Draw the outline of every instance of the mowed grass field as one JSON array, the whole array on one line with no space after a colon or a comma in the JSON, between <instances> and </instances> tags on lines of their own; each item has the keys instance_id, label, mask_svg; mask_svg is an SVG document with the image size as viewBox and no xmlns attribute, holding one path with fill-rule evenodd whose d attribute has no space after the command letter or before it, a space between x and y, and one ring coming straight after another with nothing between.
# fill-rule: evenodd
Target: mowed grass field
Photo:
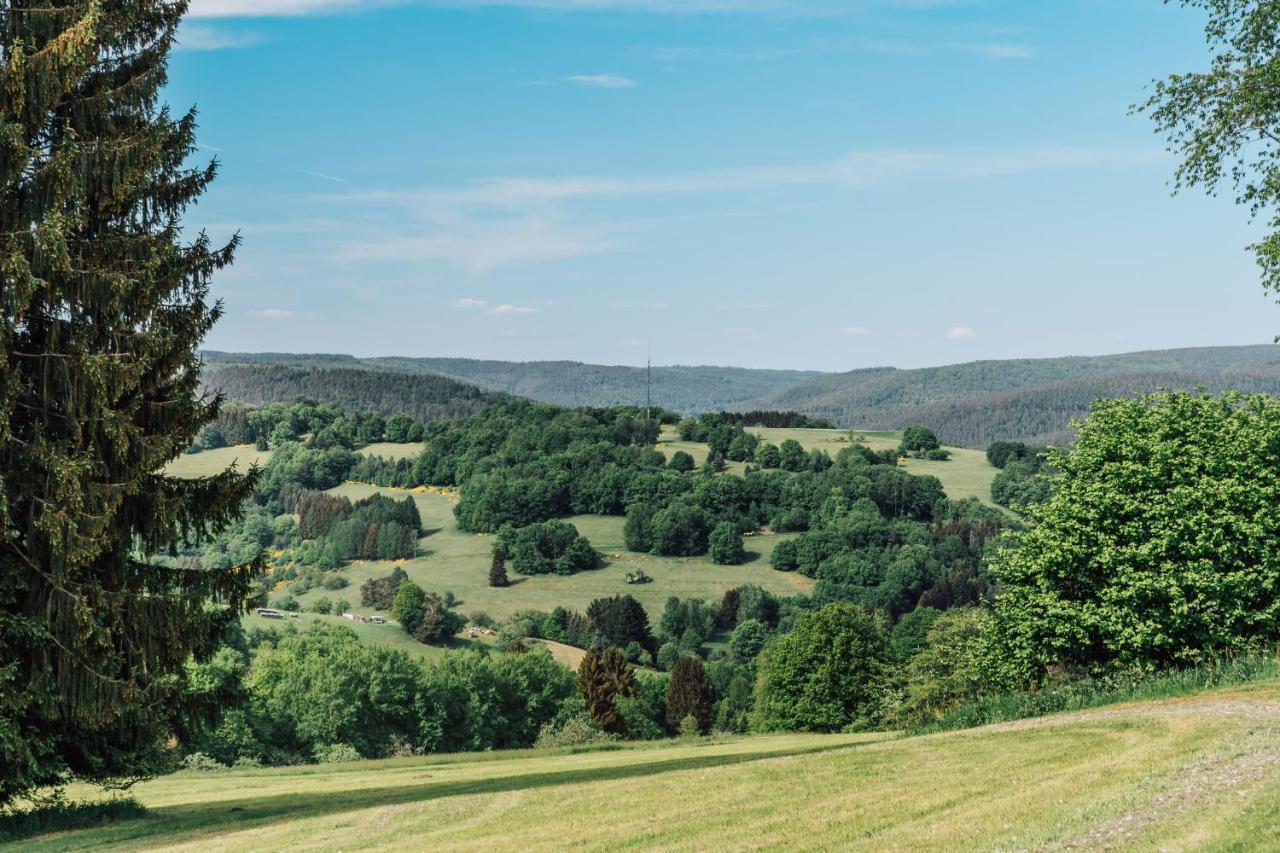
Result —
<instances>
[{"instance_id":1,"label":"mowed grass field","mask_svg":"<svg viewBox=\"0 0 1280 853\"><path fill-rule=\"evenodd\" d=\"M402 759L335 765L171 775L134 788L149 815L101 827L28 839L26 850L126 849L219 850L401 849L523 851L649 849L678 850L1020 850L1024 849L1271 850L1280 834L1280 683L1260 683L1248 687L923 737L898 739L888 735L784 735L638 745L569 754L532 751ZM91 797L87 789L71 791L72 797Z\"/></svg>"}]
</instances>

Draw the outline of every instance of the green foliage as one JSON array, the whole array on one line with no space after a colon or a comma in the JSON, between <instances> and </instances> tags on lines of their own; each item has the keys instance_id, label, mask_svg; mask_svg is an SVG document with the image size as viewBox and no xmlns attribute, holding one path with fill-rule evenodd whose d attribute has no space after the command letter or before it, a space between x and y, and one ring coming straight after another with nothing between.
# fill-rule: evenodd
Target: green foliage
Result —
<instances>
[{"instance_id":1,"label":"green foliage","mask_svg":"<svg viewBox=\"0 0 1280 853\"><path fill-rule=\"evenodd\" d=\"M1280 518L1274 510L1280 497L1280 406L1273 399L1229 394L1221 398L1172 392L1135 400L1098 401L1071 454L1052 459L1062 474L1048 503L1027 507L1034 526L993 560L989 571L1001 585L992 628L1003 676L1012 683L1040 680L1051 665L1100 671L1116 667L1154 669L1199 663L1222 654L1276 641L1280 615Z\"/></svg>"},{"instance_id":2,"label":"green foliage","mask_svg":"<svg viewBox=\"0 0 1280 853\"><path fill-rule=\"evenodd\" d=\"M941 717L953 709L979 697L987 683L983 639L987 616L986 612L977 608L961 608L937 615L929 628L924 645L908 662L903 673L904 690L900 719L910 725Z\"/></svg>"},{"instance_id":3,"label":"green foliage","mask_svg":"<svg viewBox=\"0 0 1280 853\"><path fill-rule=\"evenodd\" d=\"M402 627L406 633L413 634L422 621L427 600L427 596L423 589L410 580L404 580L399 585L394 597L391 609L391 615Z\"/></svg>"},{"instance_id":4,"label":"green foliage","mask_svg":"<svg viewBox=\"0 0 1280 853\"><path fill-rule=\"evenodd\" d=\"M492 554L491 565L489 575L489 586L497 588L501 588L509 586L510 581L506 570L506 552L499 548L495 548Z\"/></svg>"},{"instance_id":5,"label":"green foliage","mask_svg":"<svg viewBox=\"0 0 1280 853\"><path fill-rule=\"evenodd\" d=\"M736 658L741 661L750 661L755 659L763 648L770 636L769 628L757 619L746 619L738 624L733 631L729 641L730 648Z\"/></svg>"},{"instance_id":6,"label":"green foliage","mask_svg":"<svg viewBox=\"0 0 1280 853\"><path fill-rule=\"evenodd\" d=\"M592 646L611 646L622 648L633 642L637 643L648 652L653 653L657 646L651 631L648 617L642 605L629 594L594 600L589 606L586 614L592 639Z\"/></svg>"},{"instance_id":7,"label":"green foliage","mask_svg":"<svg viewBox=\"0 0 1280 853\"><path fill-rule=\"evenodd\" d=\"M572 716L561 722L554 721L546 723L540 731L534 745L538 749L555 749L609 743L617 740L617 736L604 732L589 714L584 712Z\"/></svg>"},{"instance_id":8,"label":"green foliage","mask_svg":"<svg viewBox=\"0 0 1280 853\"><path fill-rule=\"evenodd\" d=\"M315 759L317 763L342 763L360 760L361 755L353 746L342 743L319 746L315 751Z\"/></svg>"},{"instance_id":9,"label":"green foliage","mask_svg":"<svg viewBox=\"0 0 1280 853\"><path fill-rule=\"evenodd\" d=\"M708 554L712 562L723 565L738 565L745 561L746 554L743 544L742 534L735 523L725 521L716 525L709 537L708 544Z\"/></svg>"},{"instance_id":10,"label":"green foliage","mask_svg":"<svg viewBox=\"0 0 1280 853\"><path fill-rule=\"evenodd\" d=\"M581 536L573 525L555 520L543 523L536 523L520 528L505 526L500 530L494 544L495 556L500 553L509 558L516 573L526 575L551 574L569 575L576 572L598 568L601 559L587 539Z\"/></svg>"},{"instance_id":11,"label":"green foliage","mask_svg":"<svg viewBox=\"0 0 1280 853\"><path fill-rule=\"evenodd\" d=\"M1236 190L1238 203L1248 207L1252 217L1265 216L1270 233L1252 246L1266 289L1280 294L1280 143L1273 132L1280 110L1270 94L1280 71L1280 60L1275 43L1277 8L1274 0L1182 0L1182 4L1207 10L1206 39L1213 53L1209 71L1177 74L1155 84L1150 98L1135 110L1147 112L1170 146L1181 158L1175 178L1175 190L1199 188L1213 195L1224 183Z\"/></svg>"},{"instance_id":12,"label":"green foliage","mask_svg":"<svg viewBox=\"0 0 1280 853\"><path fill-rule=\"evenodd\" d=\"M1038 690L991 693L956 707L936 719L927 719L912 726L909 731L914 734L960 729L1110 705L1192 695L1199 692L1280 678L1280 660L1273 654L1253 654L1155 673L1125 671L1092 678L1082 678L1048 684Z\"/></svg>"},{"instance_id":13,"label":"green foliage","mask_svg":"<svg viewBox=\"0 0 1280 853\"><path fill-rule=\"evenodd\" d=\"M693 471L696 467L695 461L690 454L682 450L677 450L671 457L667 465L671 470L682 473L687 473Z\"/></svg>"},{"instance_id":14,"label":"green foliage","mask_svg":"<svg viewBox=\"0 0 1280 853\"><path fill-rule=\"evenodd\" d=\"M411 633L415 639L424 644L445 644L465 627L466 619L452 609L450 602L450 594L446 592L443 596L433 593L428 593L423 602L420 617Z\"/></svg>"},{"instance_id":15,"label":"green foliage","mask_svg":"<svg viewBox=\"0 0 1280 853\"><path fill-rule=\"evenodd\" d=\"M401 584L407 579L407 575L403 569L396 566L389 575L381 578L371 578L361 585L361 606L370 607L380 610L391 610L397 593Z\"/></svg>"},{"instance_id":16,"label":"green foliage","mask_svg":"<svg viewBox=\"0 0 1280 853\"><path fill-rule=\"evenodd\" d=\"M145 818L149 812L134 798L114 797L105 801L93 802L72 802L58 801L27 810L0 812L0 844L12 844L35 836L83 829L115 822Z\"/></svg>"},{"instance_id":17,"label":"green foliage","mask_svg":"<svg viewBox=\"0 0 1280 853\"><path fill-rule=\"evenodd\" d=\"M256 476L230 470L199 480L178 480L160 473L218 413L220 399L201 396L198 345L222 313L208 298L212 275L232 262L236 241L217 247L203 234L183 234L183 215L215 179L216 165L195 163L195 112L172 113L161 101L168 57L185 4L7 4L0 41L0 194L0 556L0 808L36 787L60 785L72 776L89 782L124 783L154 774L165 766L164 744L178 719L215 718L219 708L186 706L181 676L186 659L210 655L227 623L243 611L253 570L245 565L187 572L149 558L184 543L200 541L231 526Z\"/></svg>"},{"instance_id":18,"label":"green foliage","mask_svg":"<svg viewBox=\"0 0 1280 853\"><path fill-rule=\"evenodd\" d=\"M905 454L921 454L938 449L941 444L932 429L924 426L909 426L903 432L903 436L899 448L899 452Z\"/></svg>"},{"instance_id":19,"label":"green foliage","mask_svg":"<svg viewBox=\"0 0 1280 853\"><path fill-rule=\"evenodd\" d=\"M696 657L684 656L678 659L671 668L665 696L666 721L670 730L683 732L684 721L688 718L693 718L694 733L707 733L712 721L713 699L702 661Z\"/></svg>"},{"instance_id":20,"label":"green foliage","mask_svg":"<svg viewBox=\"0 0 1280 853\"><path fill-rule=\"evenodd\" d=\"M769 643L760 657L752 729L761 731L790 730L830 732L871 725L888 674L889 654L883 619L856 605L834 603L818 611L800 615L792 631Z\"/></svg>"},{"instance_id":21,"label":"green foliage","mask_svg":"<svg viewBox=\"0 0 1280 853\"><path fill-rule=\"evenodd\" d=\"M907 613L894 625L890 633L890 643L893 659L902 664L909 660L926 645L928 633L941 612L933 607L921 606Z\"/></svg>"},{"instance_id":22,"label":"green foliage","mask_svg":"<svg viewBox=\"0 0 1280 853\"><path fill-rule=\"evenodd\" d=\"M654 513L648 524L647 538L651 545L652 553L662 556L695 556L707 553L711 522L707 513L699 507L681 502L675 502Z\"/></svg>"}]
</instances>

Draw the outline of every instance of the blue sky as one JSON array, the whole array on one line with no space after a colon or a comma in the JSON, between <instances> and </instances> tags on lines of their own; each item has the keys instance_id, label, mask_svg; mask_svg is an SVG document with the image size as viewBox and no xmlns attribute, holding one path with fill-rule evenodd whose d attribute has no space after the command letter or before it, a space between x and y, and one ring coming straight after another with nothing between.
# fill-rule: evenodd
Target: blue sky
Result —
<instances>
[{"instance_id":1,"label":"blue sky","mask_svg":"<svg viewBox=\"0 0 1280 853\"><path fill-rule=\"evenodd\" d=\"M1255 232L1229 198L1170 197L1171 159L1145 119L1126 114L1152 78L1206 64L1200 15L1156 0L403 0L193 0L171 68L170 103L199 106L203 153L221 160L221 179L188 218L188 228L245 238L238 262L214 282L227 314L206 342L211 348L641 363L650 337L656 362L845 370L874 365L920 366L992 358L1095 354L1152 348L1267 342L1280 330L1280 311L1261 290L1246 246Z\"/></svg>"}]
</instances>

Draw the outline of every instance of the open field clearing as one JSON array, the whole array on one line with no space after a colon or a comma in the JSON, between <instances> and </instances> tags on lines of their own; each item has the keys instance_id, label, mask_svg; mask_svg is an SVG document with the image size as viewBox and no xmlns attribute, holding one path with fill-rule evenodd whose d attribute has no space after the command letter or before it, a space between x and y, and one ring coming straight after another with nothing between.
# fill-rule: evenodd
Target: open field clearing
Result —
<instances>
[{"instance_id":1,"label":"open field clearing","mask_svg":"<svg viewBox=\"0 0 1280 853\"><path fill-rule=\"evenodd\" d=\"M358 623L340 616L312 613L299 613L297 617L280 619L265 618L252 614L242 617L241 623L246 630L253 628L269 628L282 629L288 624L303 630L314 624L340 625L355 632L362 643L376 643L400 650L414 657L431 660L442 658L447 651L473 649L494 648L493 638L475 639L457 637L449 646L433 646L420 643L402 630L399 625L391 622L381 625L369 623ZM369 608L359 608L358 590L355 595L348 597L356 612L369 612ZM346 589L335 593L329 593L334 599L341 598ZM563 660L564 656L553 650L553 656Z\"/></svg>"},{"instance_id":2,"label":"open field clearing","mask_svg":"<svg viewBox=\"0 0 1280 853\"><path fill-rule=\"evenodd\" d=\"M1121 706L904 740L884 735L788 735L643 745L575 754L522 752L412 758L337 765L173 775L137 786L136 795L150 815L107 826L27 840L25 849L333 849L534 850L652 848L683 850L730 849L1260 849L1280 834L1280 684L1271 682L1179 699Z\"/></svg>"},{"instance_id":3,"label":"open field clearing","mask_svg":"<svg viewBox=\"0 0 1280 853\"><path fill-rule=\"evenodd\" d=\"M166 473L179 477L198 477L209 476L220 473L233 464L242 472L254 465L264 466L271 457L271 451L257 451L252 444L201 451L197 453L181 455L167 466Z\"/></svg>"},{"instance_id":4,"label":"open field clearing","mask_svg":"<svg viewBox=\"0 0 1280 853\"><path fill-rule=\"evenodd\" d=\"M985 452L966 448L946 447L953 455L947 462L915 459L902 460L902 467L911 474L937 476L949 498L956 500L973 497L992 505L991 483L998 471L987 462ZM901 432L891 431L833 430L772 428L757 428L747 430L776 446L789 439L794 439L807 450L824 449L833 459L842 450L861 438L861 443L874 450L896 449L901 441ZM709 451L705 444L680 440L675 430L667 429L661 437L657 448L669 456L679 449L690 453L698 465L703 465ZM727 470L740 475L746 467L744 463L727 462Z\"/></svg>"},{"instance_id":5,"label":"open field clearing","mask_svg":"<svg viewBox=\"0 0 1280 853\"><path fill-rule=\"evenodd\" d=\"M705 557L671 558L626 552L624 542L622 517L582 516L568 518L604 557L603 568L570 576L548 575L526 577L511 573L511 587L497 589L487 586L493 536L458 531L452 512L454 497L440 490L397 490L349 482L330 491L357 500L379 491L397 498L411 493L419 507L426 535L419 542L421 557L397 562L356 562L341 571L351 584L339 591L312 590L298 598L304 607L316 597L345 598L358 606L360 584L369 578L386 575L398 564L426 591L452 591L458 599L458 609L466 615L481 611L502 620L518 609L532 608L549 611L558 605L583 610L595 598L627 593L638 598L655 621L669 596L696 597L717 601L726 589L745 584L757 584L781 596L810 591L813 581L797 574L773 571L768 559L781 536L754 536L744 539L750 562L740 566L719 566ZM654 579L652 583L627 585L625 574L641 568Z\"/></svg>"}]
</instances>

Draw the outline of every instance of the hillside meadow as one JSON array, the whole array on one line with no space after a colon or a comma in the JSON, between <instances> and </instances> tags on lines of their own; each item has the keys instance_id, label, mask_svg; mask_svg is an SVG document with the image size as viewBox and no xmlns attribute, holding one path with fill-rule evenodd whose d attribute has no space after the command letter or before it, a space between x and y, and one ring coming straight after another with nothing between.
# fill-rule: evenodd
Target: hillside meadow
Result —
<instances>
[{"instance_id":1,"label":"hillside meadow","mask_svg":"<svg viewBox=\"0 0 1280 853\"><path fill-rule=\"evenodd\" d=\"M573 575L512 576L509 588L496 589L487 585L493 536L459 531L452 511L458 497L455 490L426 487L404 490L348 482L329 491L355 501L379 492L395 497L411 494L422 515L423 531L416 558L396 561L354 561L339 571L349 584L339 591L315 588L297 597L304 611L317 597L345 600L361 613L359 588L367 579L388 575L397 565L426 590L454 593L459 611L469 615L482 613L501 621L522 608L549 611L558 606L584 610L593 599L625 593L635 596L655 620L670 596L718 601L727 589L752 583L780 596L808 593L814 581L796 573L774 571L768 563L775 545L790 535L755 535L744 538L747 560L742 566L719 566L706 557L662 557L626 551L621 517L585 515L568 518L604 557L601 569ZM903 460L902 466L911 473L937 476L952 498L976 497L990 503L990 483L996 472L979 451L953 448L950 461ZM876 450L897 448L900 432L874 431L757 428L750 430L775 445L792 438L809 450L821 448L833 456L856 441ZM271 453L240 445L181 456L168 470L182 477L213 474L234 463L242 469L267 463ZM419 644L392 625L354 625L363 640L383 642L425 658L440 656L442 649ZM663 434L657 447L668 456L681 449L689 452L700 465L707 458L707 445L682 440L670 429ZM421 443L366 445L360 453L391 458L412 458L422 451ZM340 617L304 613L296 621L353 623ZM626 584L625 575L641 569L654 580L645 584ZM246 618L245 626L280 624L252 616ZM730 472L742 473L743 463L729 463ZM454 646L476 642L459 639Z\"/></svg>"},{"instance_id":2,"label":"hillside meadow","mask_svg":"<svg viewBox=\"0 0 1280 853\"><path fill-rule=\"evenodd\" d=\"M27 839L26 850L113 849L381 849L410 847L435 850L794 849L1125 849L1130 850L1255 849L1280 835L1280 754L1273 735L1280 725L1280 683L1272 681L1223 691L913 738L881 734L783 735L604 746L575 752L532 751L419 757L288 768L179 773L139 785L133 790L148 814L101 827ZM102 796L86 788L71 790L72 797Z\"/></svg>"}]
</instances>

